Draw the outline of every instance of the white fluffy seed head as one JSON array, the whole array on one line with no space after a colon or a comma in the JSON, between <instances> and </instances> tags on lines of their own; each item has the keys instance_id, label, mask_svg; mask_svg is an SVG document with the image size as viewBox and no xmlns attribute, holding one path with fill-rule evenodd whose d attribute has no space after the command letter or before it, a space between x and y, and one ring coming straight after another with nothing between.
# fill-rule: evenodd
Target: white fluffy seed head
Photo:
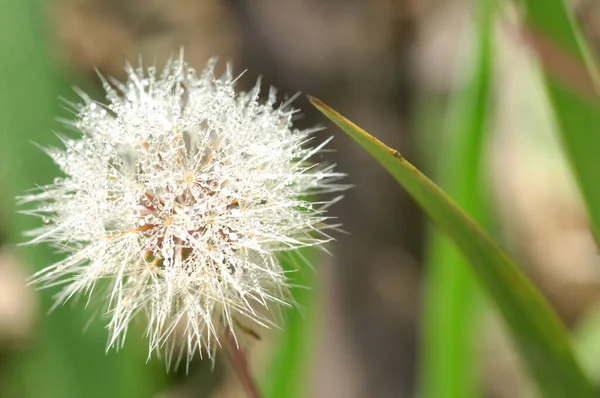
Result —
<instances>
[{"instance_id":1,"label":"white fluffy seed head","mask_svg":"<svg viewBox=\"0 0 600 398\"><path fill-rule=\"evenodd\" d=\"M34 207L27 212L42 218L44 226L32 231L33 243L49 242L67 253L63 260L34 274L33 281L43 287L63 285L56 301L57 305L80 293L106 297L110 347L121 347L131 320L139 314L146 314L150 353L164 355L168 361L186 359L188 363L196 351L213 356L223 332L231 332L236 338L274 324L279 306L290 303L288 279L277 258L277 253L328 242L325 208L330 202L310 203L303 196L344 189L337 181L343 176L331 167L310 162L325 144L309 148L313 130L292 130L293 110L286 104L277 107L274 89L263 104L259 100L259 85L247 93L233 91L235 82L229 69L221 78L214 77L214 60L199 75L181 59L169 62L159 77L153 67L147 69L127 67L127 82L102 79L108 104L97 103L82 93L83 103L75 106L77 117L71 124L80 132L76 139L61 137L65 148L45 149L66 175L22 198Z\"/></svg>"}]
</instances>

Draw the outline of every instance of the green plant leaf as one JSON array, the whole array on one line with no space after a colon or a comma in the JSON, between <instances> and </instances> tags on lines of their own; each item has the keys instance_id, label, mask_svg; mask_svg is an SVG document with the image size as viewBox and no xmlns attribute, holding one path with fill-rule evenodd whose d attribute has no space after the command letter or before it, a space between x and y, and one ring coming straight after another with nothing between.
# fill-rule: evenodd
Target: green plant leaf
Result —
<instances>
[{"instance_id":1,"label":"green plant leaf","mask_svg":"<svg viewBox=\"0 0 600 398\"><path fill-rule=\"evenodd\" d=\"M574 333L574 343L575 349L581 364L589 377L597 383L600 383L600 341L599 337L600 325L600 305L596 304L588 313L586 317L576 326Z\"/></svg>"},{"instance_id":2,"label":"green plant leaf","mask_svg":"<svg viewBox=\"0 0 600 398\"><path fill-rule=\"evenodd\" d=\"M51 183L59 172L52 162L33 142L43 145L58 144L58 140L52 133L52 128L58 126L54 120L59 114L60 103L59 94L73 95L68 82L57 70L50 57L44 14L46 4L36 0L0 0L0 54L4 55L0 67L0 167L3 237L11 243L22 242L22 232L40 225L36 218L15 213L14 198L39 184ZM146 363L147 349L139 330L131 330L128 343L121 353L105 352L107 333L102 322L92 322L84 333L85 328L93 314L92 310L83 310L83 304L58 308L53 314L46 315L52 301L52 290L45 290L39 294L41 309L32 340L26 349L15 349L13 358L2 358L3 364L0 370L0 396L7 397L51 398L111 397L120 398L144 398L155 395L164 382L165 372L162 366L157 367ZM48 247L40 246L19 247L18 252L31 271L51 264L57 257ZM141 335L137 342L135 334Z\"/></svg>"},{"instance_id":3,"label":"green plant leaf","mask_svg":"<svg viewBox=\"0 0 600 398\"><path fill-rule=\"evenodd\" d=\"M562 0L550 0L541 2L533 0L520 0L525 14L524 31L529 38L531 48L536 52L540 62L547 92L557 124L563 147L569 160L589 215L596 242L600 242L600 168L598 162L598 153L600 153L600 98L598 94L598 70L587 44L572 16L568 5ZM579 325L575 334L575 346L582 365L590 376L596 381L600 380L600 362L597 355L600 351L598 340L600 333L600 310L596 307Z\"/></svg>"},{"instance_id":4,"label":"green plant leaf","mask_svg":"<svg viewBox=\"0 0 600 398\"><path fill-rule=\"evenodd\" d=\"M600 167L598 167L598 155L600 151L600 98L598 94L598 84L597 69L583 38L564 0L521 0L525 16L523 30L532 48L539 58L549 99L558 125L562 142L590 216L596 242L600 242Z\"/></svg>"},{"instance_id":5,"label":"green plant leaf","mask_svg":"<svg viewBox=\"0 0 600 398\"><path fill-rule=\"evenodd\" d=\"M464 213L452 199L400 155L317 99L311 98L312 104L355 140L368 152L404 187L442 231L452 238L470 264L481 286L497 306L503 318L524 363L537 384L540 391L545 397L562 398L570 396L585 398L597 397L596 391L581 369L575 358L565 329L538 291L515 263L469 216Z\"/></svg>"},{"instance_id":6,"label":"green plant leaf","mask_svg":"<svg viewBox=\"0 0 600 398\"><path fill-rule=\"evenodd\" d=\"M293 271L290 276L297 287L292 288L292 295L299 308L287 308L284 313L285 322L273 350L274 355L264 378L264 398L299 398L307 395L305 379L308 375L308 355L311 351L310 345L313 339L318 297L313 289L316 284L314 271L303 262L309 262L317 256L313 248L301 249L298 253L290 252L281 258L285 271Z\"/></svg>"},{"instance_id":7,"label":"green plant leaf","mask_svg":"<svg viewBox=\"0 0 600 398\"><path fill-rule=\"evenodd\" d=\"M432 229L429 236L425 268L421 366L419 391L421 397L434 398L459 397L465 398L478 396L476 353L478 312L482 304L474 277L466 261L454 244L437 229ZM471 216L480 222L487 220L480 176L488 107L488 100L491 87L493 12L494 0L483 0L476 3L478 8L476 15L476 42L470 58L467 80L450 100L449 128L438 140L444 141L437 181L455 201Z\"/></svg>"}]
</instances>

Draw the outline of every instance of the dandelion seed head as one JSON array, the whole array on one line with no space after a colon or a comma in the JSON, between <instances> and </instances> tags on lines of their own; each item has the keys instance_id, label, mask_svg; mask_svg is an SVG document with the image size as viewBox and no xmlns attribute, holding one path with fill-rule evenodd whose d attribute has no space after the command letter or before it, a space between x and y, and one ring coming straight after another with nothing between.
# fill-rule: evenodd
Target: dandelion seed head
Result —
<instances>
[{"instance_id":1,"label":"dandelion seed head","mask_svg":"<svg viewBox=\"0 0 600 398\"><path fill-rule=\"evenodd\" d=\"M146 318L150 352L166 357L168 362L184 358L189 362L196 352L213 354L226 330L237 337L255 329L275 325L279 307L290 303L289 281L276 255L309 246L319 246L330 240L325 209L331 201L312 203L302 198L308 195L338 191L345 187L337 182L343 175L312 160L325 144L311 147L314 130L295 130L292 126L293 108L278 105L273 88L265 101L259 101L259 83L249 92L235 92L235 80L229 67L221 78L214 75L215 60L199 74L181 59L170 61L160 75L155 68L127 67L126 82L101 78L106 94L107 104L98 103L81 92L82 103L75 106L76 117L72 124L79 133L76 138L62 137L63 147L45 149L65 175L21 198L33 207L26 212L43 218L42 226L32 232L32 243L47 242L65 252L65 258L33 275L33 281L43 287L62 285L56 299L57 305L81 294L105 298L109 332L108 347L121 347L131 321L142 313Z\"/></svg>"}]
</instances>

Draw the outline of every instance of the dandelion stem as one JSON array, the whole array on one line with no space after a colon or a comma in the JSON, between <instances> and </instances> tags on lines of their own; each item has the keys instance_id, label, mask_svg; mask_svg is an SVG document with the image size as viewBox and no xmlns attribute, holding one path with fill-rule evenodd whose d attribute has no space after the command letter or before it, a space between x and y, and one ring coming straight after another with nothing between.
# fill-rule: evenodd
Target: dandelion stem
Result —
<instances>
[{"instance_id":1,"label":"dandelion stem","mask_svg":"<svg viewBox=\"0 0 600 398\"><path fill-rule=\"evenodd\" d=\"M247 358L245 353L238 345L235 339L229 330L225 334L225 350L230 361L248 397L249 398L260 398L261 396L255 382L250 373Z\"/></svg>"}]
</instances>

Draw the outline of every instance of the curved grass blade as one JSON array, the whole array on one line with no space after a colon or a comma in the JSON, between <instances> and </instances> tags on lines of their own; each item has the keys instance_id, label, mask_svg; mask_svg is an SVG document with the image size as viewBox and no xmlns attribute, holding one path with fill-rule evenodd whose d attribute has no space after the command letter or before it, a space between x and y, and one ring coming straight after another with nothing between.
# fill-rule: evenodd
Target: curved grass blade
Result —
<instances>
[{"instance_id":1,"label":"curved grass blade","mask_svg":"<svg viewBox=\"0 0 600 398\"><path fill-rule=\"evenodd\" d=\"M452 238L469 262L482 287L497 305L521 357L543 396L551 398L563 398L569 396L584 398L597 397L597 393L576 360L565 329L538 291L511 258L467 215L438 187L394 150L389 148L316 98L311 98L312 104L362 146L403 186L437 225L442 230Z\"/></svg>"}]
</instances>

